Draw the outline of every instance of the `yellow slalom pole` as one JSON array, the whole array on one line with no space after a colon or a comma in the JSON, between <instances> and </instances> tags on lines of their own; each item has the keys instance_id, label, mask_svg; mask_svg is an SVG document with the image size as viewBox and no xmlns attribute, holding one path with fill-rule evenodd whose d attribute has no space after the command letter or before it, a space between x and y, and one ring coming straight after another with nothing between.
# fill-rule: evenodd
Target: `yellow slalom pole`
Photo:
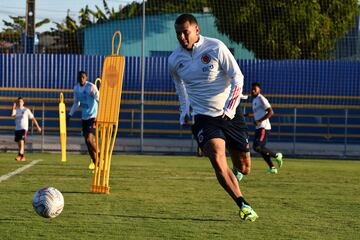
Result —
<instances>
[{"instance_id":1,"label":"yellow slalom pole","mask_svg":"<svg viewBox=\"0 0 360 240\"><path fill-rule=\"evenodd\" d=\"M122 89L123 76L124 74L125 60L124 56L119 55L121 40L121 32L115 32L112 39L112 55L105 57L104 61L101 81L96 78L95 83L96 85L99 80L101 85L100 88L99 107L96 124L97 128L96 134L97 152L96 162L92 182L91 191L101 193L109 193L110 190L109 181L111 160L117 133ZM116 36L120 37L116 52L114 50L114 41Z\"/></svg>"},{"instance_id":2,"label":"yellow slalom pole","mask_svg":"<svg viewBox=\"0 0 360 240\"><path fill-rule=\"evenodd\" d=\"M61 160L62 162L66 162L66 106L65 106L63 93L60 93L59 112L59 118L60 132L60 136L61 154Z\"/></svg>"}]
</instances>

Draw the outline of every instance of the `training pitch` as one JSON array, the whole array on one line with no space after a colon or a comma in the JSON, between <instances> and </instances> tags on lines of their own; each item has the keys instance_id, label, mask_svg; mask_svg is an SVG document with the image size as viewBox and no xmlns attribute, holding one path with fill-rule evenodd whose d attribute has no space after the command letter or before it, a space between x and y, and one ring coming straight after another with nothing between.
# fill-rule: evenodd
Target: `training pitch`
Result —
<instances>
[{"instance_id":1,"label":"training pitch","mask_svg":"<svg viewBox=\"0 0 360 240\"><path fill-rule=\"evenodd\" d=\"M179 156L114 155L111 166L109 195L90 192L92 174L87 168L89 156L68 154L66 163L61 162L61 154L27 154L27 162L15 162L15 153L0 153L0 239L194 239L333 239L359 239L360 225L360 161L299 159L285 159L284 165L277 175L267 175L265 162L257 157L253 159L252 173L241 181L241 190L260 217L255 223L241 222L238 213L238 208L217 182L210 164L206 158ZM34 191L45 186L52 186L62 191L65 201L65 206L61 215L54 219L45 219L38 216L34 211L31 204Z\"/></svg>"}]
</instances>

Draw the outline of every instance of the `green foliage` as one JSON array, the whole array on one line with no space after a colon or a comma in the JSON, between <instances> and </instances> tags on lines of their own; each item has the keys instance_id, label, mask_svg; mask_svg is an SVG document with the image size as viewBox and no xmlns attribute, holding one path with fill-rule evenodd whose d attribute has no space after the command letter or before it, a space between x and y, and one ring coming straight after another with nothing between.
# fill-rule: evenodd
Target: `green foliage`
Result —
<instances>
[{"instance_id":1,"label":"green foliage","mask_svg":"<svg viewBox=\"0 0 360 240\"><path fill-rule=\"evenodd\" d=\"M10 21L2 20L4 25L4 29L0 34L0 41L6 42L7 46L8 45L12 47L0 49L0 52L11 53L15 53L21 50L21 34L25 31L26 27L26 23L25 16L10 16L8 17L12 20ZM46 18L36 23L35 24L35 29L40 27L51 22L48 18ZM2 45L1 43L0 46Z\"/></svg>"},{"instance_id":2,"label":"green foliage","mask_svg":"<svg viewBox=\"0 0 360 240\"><path fill-rule=\"evenodd\" d=\"M9 16L9 18L13 21L10 21L2 20L5 27L3 32L15 34L20 34L25 31L26 25L26 21L25 16ZM46 18L40 21L35 24L35 29L40 27L48 23L50 23L50 19Z\"/></svg>"},{"instance_id":3,"label":"green foliage","mask_svg":"<svg viewBox=\"0 0 360 240\"><path fill-rule=\"evenodd\" d=\"M146 3L146 14L170 13L177 13L188 12L190 13L201 12L203 11L203 7L207 6L207 0L185 0L181 1L177 0L170 0L163 2L164 1L154 0L148 0Z\"/></svg>"},{"instance_id":4,"label":"green foliage","mask_svg":"<svg viewBox=\"0 0 360 240\"><path fill-rule=\"evenodd\" d=\"M243 45L254 52L257 58L262 59L326 59L330 57L331 53L334 49L336 41L351 29L354 25L355 19L358 14L358 0L274 0L270 1L256 0L224 0L219 8L219 1L215 0L209 0L208 2L216 19L216 24L219 31L227 35L234 41Z\"/></svg>"}]
</instances>

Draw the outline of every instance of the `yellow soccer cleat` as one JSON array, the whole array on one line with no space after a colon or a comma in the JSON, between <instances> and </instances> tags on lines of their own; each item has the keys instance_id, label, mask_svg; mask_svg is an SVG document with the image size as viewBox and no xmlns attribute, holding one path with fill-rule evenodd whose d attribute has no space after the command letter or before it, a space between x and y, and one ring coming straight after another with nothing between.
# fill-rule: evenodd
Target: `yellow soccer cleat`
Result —
<instances>
[{"instance_id":1,"label":"yellow soccer cleat","mask_svg":"<svg viewBox=\"0 0 360 240\"><path fill-rule=\"evenodd\" d=\"M239 213L241 220L245 221L254 222L259 217L256 213L252 208L252 207L248 205L243 203L241 208L239 212Z\"/></svg>"},{"instance_id":2,"label":"yellow soccer cleat","mask_svg":"<svg viewBox=\"0 0 360 240\"><path fill-rule=\"evenodd\" d=\"M95 169L95 165L91 159L88 167L91 171L92 170Z\"/></svg>"}]
</instances>

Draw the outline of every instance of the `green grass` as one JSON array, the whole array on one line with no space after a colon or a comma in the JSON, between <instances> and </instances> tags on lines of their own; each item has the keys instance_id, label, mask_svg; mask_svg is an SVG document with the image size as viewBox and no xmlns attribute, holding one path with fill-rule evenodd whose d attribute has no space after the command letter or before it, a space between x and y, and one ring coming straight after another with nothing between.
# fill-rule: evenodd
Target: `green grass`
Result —
<instances>
[{"instance_id":1,"label":"green grass","mask_svg":"<svg viewBox=\"0 0 360 240\"><path fill-rule=\"evenodd\" d=\"M110 195L90 193L91 175L87 169L88 155L68 155L68 162L61 163L59 154L27 154L27 162L21 163L14 161L14 154L3 152L0 156L0 177L36 159L44 160L32 167L0 183L0 239L183 239L354 239L359 239L360 213L360 161L328 160L307 160L287 159L279 175L265 175L265 161L254 158L252 174L245 177L241 183L241 189L246 198L252 205L260 217L255 223L245 223L240 221L237 207L217 182L209 162L206 158L175 156L114 155L112 165L110 180ZM57 188L63 193L65 200L65 207L61 215L54 219L45 219L40 217L33 211L31 203L34 192L42 186L52 186Z\"/></svg>"}]
</instances>

